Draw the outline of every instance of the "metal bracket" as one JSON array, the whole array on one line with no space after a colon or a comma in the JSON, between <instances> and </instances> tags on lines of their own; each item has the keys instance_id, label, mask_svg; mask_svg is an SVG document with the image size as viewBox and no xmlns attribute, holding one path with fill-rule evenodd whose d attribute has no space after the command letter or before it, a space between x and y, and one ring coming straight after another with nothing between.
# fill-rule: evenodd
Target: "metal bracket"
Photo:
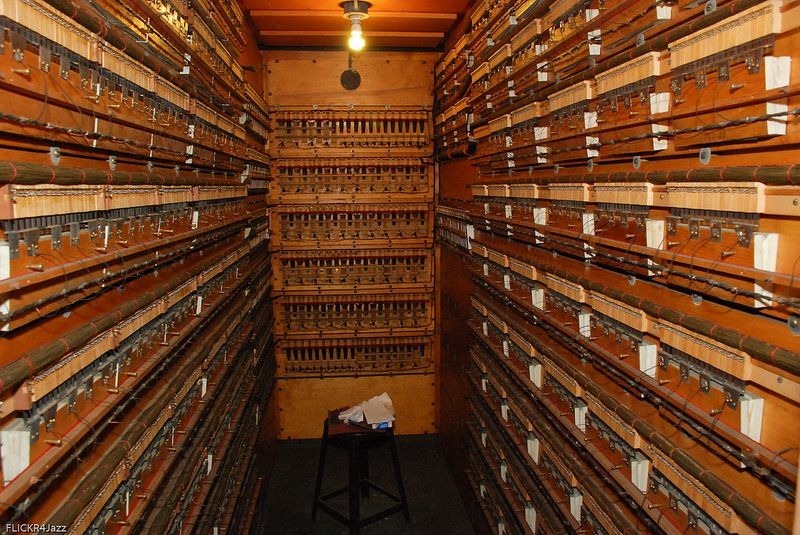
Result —
<instances>
[{"instance_id":1,"label":"metal bracket","mask_svg":"<svg viewBox=\"0 0 800 535\"><path fill-rule=\"evenodd\" d=\"M689 219L689 234L691 239L699 238L700 232L700 222L696 219Z\"/></svg>"},{"instance_id":2,"label":"metal bracket","mask_svg":"<svg viewBox=\"0 0 800 535\"><path fill-rule=\"evenodd\" d=\"M61 250L62 226L60 225L55 225L51 227L51 248L54 250Z\"/></svg>"},{"instance_id":3,"label":"metal bracket","mask_svg":"<svg viewBox=\"0 0 800 535\"><path fill-rule=\"evenodd\" d=\"M6 237L9 243L10 258L13 259L19 258L19 249L20 237L18 232L14 231L6 232Z\"/></svg>"},{"instance_id":4,"label":"metal bracket","mask_svg":"<svg viewBox=\"0 0 800 535\"><path fill-rule=\"evenodd\" d=\"M763 49L759 48L752 51L745 56L745 65L747 69L749 74L754 74L759 72L761 68L762 59L763 55Z\"/></svg>"},{"instance_id":5,"label":"metal bracket","mask_svg":"<svg viewBox=\"0 0 800 535\"><path fill-rule=\"evenodd\" d=\"M680 378L682 382L688 381L689 379L690 374L690 370L688 365L684 363L680 363L679 367L680 373Z\"/></svg>"},{"instance_id":6,"label":"metal bracket","mask_svg":"<svg viewBox=\"0 0 800 535\"><path fill-rule=\"evenodd\" d=\"M671 80L670 84L670 88L674 95L679 96L681 93L683 81L682 77L676 77Z\"/></svg>"},{"instance_id":7,"label":"metal bracket","mask_svg":"<svg viewBox=\"0 0 800 535\"><path fill-rule=\"evenodd\" d=\"M98 88L98 95L102 96L106 93L109 83L107 76L100 75L97 82Z\"/></svg>"},{"instance_id":8,"label":"metal bracket","mask_svg":"<svg viewBox=\"0 0 800 535\"><path fill-rule=\"evenodd\" d=\"M44 45L40 43L39 46L39 68L44 72L49 72L52 61L52 53L51 49Z\"/></svg>"},{"instance_id":9,"label":"metal bracket","mask_svg":"<svg viewBox=\"0 0 800 535\"><path fill-rule=\"evenodd\" d=\"M53 429L55 422L57 411L57 406L54 404L45 411L43 415L45 426L45 430L49 432Z\"/></svg>"},{"instance_id":10,"label":"metal bracket","mask_svg":"<svg viewBox=\"0 0 800 535\"><path fill-rule=\"evenodd\" d=\"M41 418L37 416L30 419L27 423L29 428L30 434L30 443L33 444L38 440L40 434L40 430Z\"/></svg>"},{"instance_id":11,"label":"metal bracket","mask_svg":"<svg viewBox=\"0 0 800 535\"><path fill-rule=\"evenodd\" d=\"M9 29L10 36L10 40L12 45L12 56L14 60L18 62L22 62L24 58L24 52L27 47L27 38L16 31Z\"/></svg>"},{"instance_id":12,"label":"metal bracket","mask_svg":"<svg viewBox=\"0 0 800 535\"><path fill-rule=\"evenodd\" d=\"M667 233L669 236L673 236L677 234L677 228L680 221L680 217L668 216L666 220L667 224Z\"/></svg>"},{"instance_id":13,"label":"metal bracket","mask_svg":"<svg viewBox=\"0 0 800 535\"><path fill-rule=\"evenodd\" d=\"M87 223L87 227L89 232L90 238L93 242L98 236L99 224L98 220L88 220Z\"/></svg>"},{"instance_id":14,"label":"metal bracket","mask_svg":"<svg viewBox=\"0 0 800 535\"><path fill-rule=\"evenodd\" d=\"M723 386L724 395L726 404L731 408L735 410L738 408L740 394L741 393L727 386Z\"/></svg>"},{"instance_id":15,"label":"metal bracket","mask_svg":"<svg viewBox=\"0 0 800 535\"><path fill-rule=\"evenodd\" d=\"M753 235L753 228L749 226L743 225L736 225L735 229L738 241L740 246L747 248L749 248Z\"/></svg>"},{"instance_id":16,"label":"metal bracket","mask_svg":"<svg viewBox=\"0 0 800 535\"><path fill-rule=\"evenodd\" d=\"M710 377L704 374L700 374L699 378L700 380L699 382L700 390L705 393L709 392L711 387L711 381Z\"/></svg>"},{"instance_id":17,"label":"metal bracket","mask_svg":"<svg viewBox=\"0 0 800 535\"><path fill-rule=\"evenodd\" d=\"M69 393L67 405L68 405L68 411L71 413L75 412L77 401L77 389L76 389Z\"/></svg>"},{"instance_id":18,"label":"metal bracket","mask_svg":"<svg viewBox=\"0 0 800 535\"><path fill-rule=\"evenodd\" d=\"M86 89L90 88L92 83L92 73L90 69L85 65L79 63L79 72L80 84L81 88Z\"/></svg>"},{"instance_id":19,"label":"metal bracket","mask_svg":"<svg viewBox=\"0 0 800 535\"><path fill-rule=\"evenodd\" d=\"M59 65L60 75L62 79L68 79L71 67L71 61L68 51L62 50L60 54Z\"/></svg>"},{"instance_id":20,"label":"metal bracket","mask_svg":"<svg viewBox=\"0 0 800 535\"><path fill-rule=\"evenodd\" d=\"M696 87L699 89L705 88L707 84L706 81L706 72L704 68L700 68L694 75Z\"/></svg>"},{"instance_id":21,"label":"metal bracket","mask_svg":"<svg viewBox=\"0 0 800 535\"><path fill-rule=\"evenodd\" d=\"M40 236L39 229L33 229L31 230L27 230L23 232L23 239L26 245L27 255L33 257L38 256L39 250L38 244Z\"/></svg>"},{"instance_id":22,"label":"metal bracket","mask_svg":"<svg viewBox=\"0 0 800 535\"><path fill-rule=\"evenodd\" d=\"M722 221L710 221L710 227L711 241L716 242L722 242Z\"/></svg>"},{"instance_id":23,"label":"metal bracket","mask_svg":"<svg viewBox=\"0 0 800 535\"><path fill-rule=\"evenodd\" d=\"M79 242L80 228L80 223L74 222L69 224L70 242L72 246L77 246Z\"/></svg>"},{"instance_id":24,"label":"metal bracket","mask_svg":"<svg viewBox=\"0 0 800 535\"><path fill-rule=\"evenodd\" d=\"M730 78L730 60L726 60L721 62L717 66L717 81L728 81Z\"/></svg>"},{"instance_id":25,"label":"metal bracket","mask_svg":"<svg viewBox=\"0 0 800 535\"><path fill-rule=\"evenodd\" d=\"M61 157L61 149L58 147L50 147L49 152L51 163L56 166L60 165Z\"/></svg>"},{"instance_id":26,"label":"metal bracket","mask_svg":"<svg viewBox=\"0 0 800 535\"><path fill-rule=\"evenodd\" d=\"M111 364L109 363L104 366L100 369L101 381L103 385L107 385L109 380L111 377Z\"/></svg>"}]
</instances>

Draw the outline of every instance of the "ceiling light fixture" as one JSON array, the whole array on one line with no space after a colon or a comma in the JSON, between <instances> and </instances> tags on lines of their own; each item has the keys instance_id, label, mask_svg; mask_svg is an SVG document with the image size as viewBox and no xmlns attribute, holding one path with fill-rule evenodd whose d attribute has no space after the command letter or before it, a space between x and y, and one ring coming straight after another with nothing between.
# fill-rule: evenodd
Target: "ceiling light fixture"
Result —
<instances>
[{"instance_id":1,"label":"ceiling light fixture","mask_svg":"<svg viewBox=\"0 0 800 535\"><path fill-rule=\"evenodd\" d=\"M351 23L351 29L348 44L349 48L354 51L359 51L363 49L365 45L365 41L362 34L361 21L368 18L368 10L372 3L361 0L349 0L339 3L340 7L344 10L344 18L348 19Z\"/></svg>"}]
</instances>

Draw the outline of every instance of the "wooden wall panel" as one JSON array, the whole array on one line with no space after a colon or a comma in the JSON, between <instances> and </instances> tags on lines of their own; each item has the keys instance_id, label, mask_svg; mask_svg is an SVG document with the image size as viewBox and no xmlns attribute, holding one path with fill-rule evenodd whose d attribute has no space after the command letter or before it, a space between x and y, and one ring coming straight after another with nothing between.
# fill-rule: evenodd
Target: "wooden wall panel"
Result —
<instances>
[{"instance_id":1,"label":"wooden wall panel","mask_svg":"<svg viewBox=\"0 0 800 535\"><path fill-rule=\"evenodd\" d=\"M361 75L361 86L352 92L344 89L340 82L340 74L349 67L347 52L265 51L263 55L266 72L266 93L271 106L302 106L323 105L328 106L369 105L386 106L433 106L433 68L440 54L428 52L362 52L354 56L352 66Z\"/></svg>"},{"instance_id":2,"label":"wooden wall panel","mask_svg":"<svg viewBox=\"0 0 800 535\"><path fill-rule=\"evenodd\" d=\"M438 353L434 343L435 322L433 232L434 169L432 163L432 69L438 53L364 53L353 56L353 66L362 74L359 88L345 91L338 78L347 65L347 55L339 52L302 52L266 51L264 55L267 72L267 97L272 110L272 179L269 193L272 249L275 253L275 307L280 410L278 414L281 438L318 438L321 420L328 410L360 402L386 390L395 399L399 433L422 433L436 430Z\"/></svg>"},{"instance_id":3,"label":"wooden wall panel","mask_svg":"<svg viewBox=\"0 0 800 535\"><path fill-rule=\"evenodd\" d=\"M436 376L429 375L368 376L358 377L279 379L277 385L279 439L321 438L323 420L331 410L359 403L383 392L387 392L391 398L397 415L396 432L400 434L418 434L433 433L437 431L435 399Z\"/></svg>"}]
</instances>

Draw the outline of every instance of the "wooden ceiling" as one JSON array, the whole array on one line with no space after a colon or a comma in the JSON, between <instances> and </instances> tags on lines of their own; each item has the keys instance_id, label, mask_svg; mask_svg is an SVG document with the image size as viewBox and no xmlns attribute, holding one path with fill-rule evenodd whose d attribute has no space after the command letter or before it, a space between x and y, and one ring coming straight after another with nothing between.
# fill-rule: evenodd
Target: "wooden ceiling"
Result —
<instances>
[{"instance_id":1,"label":"wooden ceiling","mask_svg":"<svg viewBox=\"0 0 800 535\"><path fill-rule=\"evenodd\" d=\"M350 28L349 23L343 16L343 10L339 6L340 0L242 0L259 37L259 44L262 48L335 49L346 49ZM457 21L460 13L464 11L469 0L370 0L369 18L362 23L364 37L367 42L367 49L436 49L441 46L447 33Z\"/></svg>"}]
</instances>

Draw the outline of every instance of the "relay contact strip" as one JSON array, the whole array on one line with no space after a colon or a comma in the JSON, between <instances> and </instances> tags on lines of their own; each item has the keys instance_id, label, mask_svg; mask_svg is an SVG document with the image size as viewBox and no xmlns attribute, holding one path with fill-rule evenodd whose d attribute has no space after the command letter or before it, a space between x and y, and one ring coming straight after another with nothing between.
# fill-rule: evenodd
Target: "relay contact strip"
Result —
<instances>
[{"instance_id":1,"label":"relay contact strip","mask_svg":"<svg viewBox=\"0 0 800 535\"><path fill-rule=\"evenodd\" d=\"M373 105L276 107L270 111L274 132L269 193L273 259L278 372L279 378L340 377L430 373L434 370L433 339L435 328L433 228L434 172L431 155L431 113L423 107Z\"/></svg>"},{"instance_id":2,"label":"relay contact strip","mask_svg":"<svg viewBox=\"0 0 800 535\"><path fill-rule=\"evenodd\" d=\"M272 264L266 256L269 238L266 197L269 174L269 117L258 78L239 61L258 54L238 4L213 0L97 2L14 0L0 3L0 94L5 104L0 115L4 139L0 179L0 467L4 484L0 494L2 523L62 526L72 534L224 528L247 531L253 515L249 499L239 499L240 489L253 489L264 470L254 463L260 420L265 417L275 375L272 310L268 307Z\"/></svg>"},{"instance_id":3,"label":"relay contact strip","mask_svg":"<svg viewBox=\"0 0 800 535\"><path fill-rule=\"evenodd\" d=\"M471 419L463 439L469 446L467 481L488 525L499 533L617 532L692 533L790 533L793 525L800 437L789 423L800 414L800 383L796 262L800 258L796 167L797 131L797 5L793 2L752 0L715 2L569 1L551 2L487 0L475 3L435 69L437 105L434 122L442 192L435 219L437 241L451 263L465 262L472 267L461 283L470 293L469 329L451 326L443 334L443 345L456 347L467 330L474 340L453 359L469 370ZM442 296L445 303L460 299L456 293Z\"/></svg>"}]
</instances>

